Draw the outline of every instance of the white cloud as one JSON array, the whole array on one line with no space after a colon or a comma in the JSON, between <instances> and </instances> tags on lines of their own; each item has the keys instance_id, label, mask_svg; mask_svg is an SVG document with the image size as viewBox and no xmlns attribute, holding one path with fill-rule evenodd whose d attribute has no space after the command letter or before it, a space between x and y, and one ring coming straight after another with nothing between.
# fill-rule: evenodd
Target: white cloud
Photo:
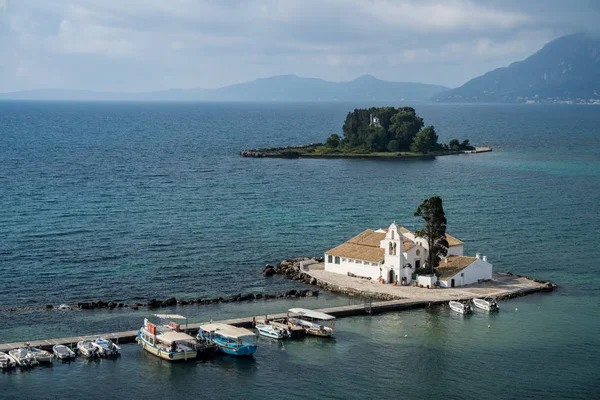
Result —
<instances>
[{"instance_id":1,"label":"white cloud","mask_svg":"<svg viewBox=\"0 0 600 400\"><path fill-rule=\"evenodd\" d=\"M334 80L350 79L360 74L371 73L390 80L411 80L456 85L486 68L502 66L523 58L554 37L570 32L583 21L590 23L599 19L597 10L586 10L586 0L575 0L568 4L557 1L543 7L511 0L493 0L482 2L471 0L192 0L76 0L12 1L0 0L0 52L13 55L1 70L0 91L14 90L25 84L36 88L56 81L66 87L98 89L111 85L120 90L148 90L172 87L212 87L282 73L294 73ZM18 80L25 73L29 79Z\"/></svg>"}]
</instances>

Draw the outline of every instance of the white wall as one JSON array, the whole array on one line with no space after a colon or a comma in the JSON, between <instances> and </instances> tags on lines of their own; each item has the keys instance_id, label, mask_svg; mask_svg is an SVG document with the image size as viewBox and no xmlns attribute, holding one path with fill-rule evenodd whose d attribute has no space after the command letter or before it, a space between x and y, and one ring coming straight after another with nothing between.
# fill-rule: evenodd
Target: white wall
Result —
<instances>
[{"instance_id":1,"label":"white wall","mask_svg":"<svg viewBox=\"0 0 600 400\"><path fill-rule=\"evenodd\" d=\"M463 256L464 245L459 245L457 246L452 246L448 248L448 251L447 256L454 255L459 256Z\"/></svg>"},{"instance_id":2,"label":"white wall","mask_svg":"<svg viewBox=\"0 0 600 400\"><path fill-rule=\"evenodd\" d=\"M429 284L429 287L433 287L433 286L437 281L437 277L434 275L419 275L418 278L418 283L419 285L423 285L423 287L427 287Z\"/></svg>"},{"instance_id":3,"label":"white wall","mask_svg":"<svg viewBox=\"0 0 600 400\"><path fill-rule=\"evenodd\" d=\"M492 264L481 259L477 259L470 265L453 276L448 278L444 281L440 280L440 286L445 287L451 287L451 280L455 279L455 287L478 282L478 280L487 280L492 279Z\"/></svg>"},{"instance_id":4,"label":"white wall","mask_svg":"<svg viewBox=\"0 0 600 400\"><path fill-rule=\"evenodd\" d=\"M363 277L370 277L374 280L378 279L380 275L380 268L378 264L374 266L370 261L366 266L362 260L354 260L357 262L349 262L349 259L340 258L340 264L335 264L335 256L330 264L328 261L328 255L325 253L325 271L337 273L345 275L349 272L355 275ZM382 268L383 271L382 276L387 280L388 277L386 268Z\"/></svg>"}]
</instances>

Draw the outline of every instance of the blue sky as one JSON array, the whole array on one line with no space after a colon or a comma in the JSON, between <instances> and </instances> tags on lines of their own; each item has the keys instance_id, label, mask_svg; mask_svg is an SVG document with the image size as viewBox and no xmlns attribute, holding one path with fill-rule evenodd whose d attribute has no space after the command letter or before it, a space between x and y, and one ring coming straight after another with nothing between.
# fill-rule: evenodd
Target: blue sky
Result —
<instances>
[{"instance_id":1,"label":"blue sky","mask_svg":"<svg viewBox=\"0 0 600 400\"><path fill-rule=\"evenodd\" d=\"M212 88L274 75L291 74L337 81L350 80L362 74L371 74L386 80L434 83L454 87L490 70L525 58L550 40L566 34L597 29L600 24L600 1L592 0L488 0L303 0L299 1L271 0L78 0L0 0L0 92L45 88L59 88L130 92L193 87Z\"/></svg>"}]
</instances>

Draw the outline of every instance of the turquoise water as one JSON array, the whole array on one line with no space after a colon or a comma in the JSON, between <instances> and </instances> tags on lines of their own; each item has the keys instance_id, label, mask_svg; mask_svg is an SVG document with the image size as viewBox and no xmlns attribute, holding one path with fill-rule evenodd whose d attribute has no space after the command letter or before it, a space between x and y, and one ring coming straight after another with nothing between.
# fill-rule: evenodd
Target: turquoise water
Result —
<instances>
[{"instance_id":1,"label":"turquoise water","mask_svg":"<svg viewBox=\"0 0 600 400\"><path fill-rule=\"evenodd\" d=\"M259 273L264 264L295 256L317 255L365 229L388 225L393 219L412 229L420 225L412 215L421 200L434 194L443 197L450 233L466 242L465 252L486 254L496 270L536 276L560 284L557 292L504 302L498 316L456 317L443 308L339 320L339 335L334 341L307 340L282 344L263 341L252 362L221 358L205 363L171 366L149 357L134 346L125 346L124 356L114 362L58 364L51 368L0 375L0 387L23 394L55 383L68 393L78 393L71 383L81 379L99 390L110 382L106 397L210 393L222 397L260 397L281 380L280 393L294 398L310 390L331 398L399 397L508 398L519 396L553 398L588 398L599 388L599 269L600 114L595 106L413 105L426 122L435 125L442 141L468 137L473 144L494 146L494 153L409 161L241 159L237 153L243 148L316 142L339 130L347 111L370 104L179 104L2 102L0 108L0 308L36 306L94 300L145 301L151 298L198 298L246 292L277 292L302 286L276 277L265 279ZM0 313L0 342L139 328L145 311L122 311ZM318 307L351 303L351 298L325 294L317 299L183 307L176 309L196 321L281 311L293 306Z\"/></svg>"}]
</instances>

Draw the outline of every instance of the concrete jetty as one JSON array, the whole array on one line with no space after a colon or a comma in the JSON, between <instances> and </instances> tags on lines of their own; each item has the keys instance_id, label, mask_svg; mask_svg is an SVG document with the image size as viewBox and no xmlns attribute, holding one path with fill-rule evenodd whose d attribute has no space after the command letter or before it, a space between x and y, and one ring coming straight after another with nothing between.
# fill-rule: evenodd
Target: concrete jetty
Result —
<instances>
[{"instance_id":1,"label":"concrete jetty","mask_svg":"<svg viewBox=\"0 0 600 400\"><path fill-rule=\"evenodd\" d=\"M383 300L374 302L369 301L359 304L320 309L316 310L339 318L353 316L428 307L447 303L450 300L466 300L478 297L494 296L500 299L507 299L539 292L549 292L556 288L555 284L516 275L495 273L493 280L456 288L432 289L404 286L396 286L324 271L321 264L313 264L308 268L296 271L299 280L308 281L331 291L353 296L359 296L369 299ZM137 335L137 330L132 331L118 332L44 340L28 341L28 345L49 350L56 344L73 345L82 340L93 340L99 337L109 338L121 344L134 342ZM213 322L249 328L256 322L264 320L265 315L253 316ZM0 343L0 351L6 352L11 349L25 346L26 342ZM193 323L181 327L182 330L194 335L203 323ZM268 314L269 320L286 318L286 313Z\"/></svg>"}]
</instances>

